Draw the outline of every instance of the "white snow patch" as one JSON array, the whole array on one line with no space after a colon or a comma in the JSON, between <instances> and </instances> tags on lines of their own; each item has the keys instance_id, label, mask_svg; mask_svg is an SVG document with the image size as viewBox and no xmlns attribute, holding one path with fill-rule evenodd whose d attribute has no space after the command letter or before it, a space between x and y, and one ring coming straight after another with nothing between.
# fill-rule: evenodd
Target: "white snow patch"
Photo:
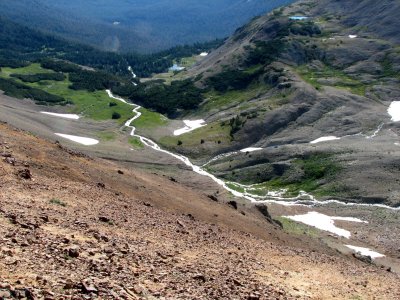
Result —
<instances>
[{"instance_id":1,"label":"white snow patch","mask_svg":"<svg viewBox=\"0 0 400 300\"><path fill-rule=\"evenodd\" d=\"M396 142L397 143L393 143L395 144L393 145L400 146L400 143Z\"/></svg>"},{"instance_id":2,"label":"white snow patch","mask_svg":"<svg viewBox=\"0 0 400 300\"><path fill-rule=\"evenodd\" d=\"M133 78L136 78L137 76L134 72L131 66L128 66L128 71L131 72Z\"/></svg>"},{"instance_id":3,"label":"white snow patch","mask_svg":"<svg viewBox=\"0 0 400 300\"><path fill-rule=\"evenodd\" d=\"M208 53L206 52L202 52L202 54L201 52L199 56L204 57L208 55Z\"/></svg>"},{"instance_id":4,"label":"white snow patch","mask_svg":"<svg viewBox=\"0 0 400 300\"><path fill-rule=\"evenodd\" d=\"M246 148L245 148L239 151L244 153L248 152L251 152L263 150L263 148L252 147Z\"/></svg>"},{"instance_id":5,"label":"white snow patch","mask_svg":"<svg viewBox=\"0 0 400 300\"><path fill-rule=\"evenodd\" d=\"M303 223L307 225L315 227L321 230L327 231L346 238L350 238L351 234L350 232L344 229L336 227L334 223L335 220L338 220L351 222L368 223L357 218L345 217L333 217L329 216L316 212L310 212L304 215L288 216L284 217L295 221Z\"/></svg>"},{"instance_id":6,"label":"white snow patch","mask_svg":"<svg viewBox=\"0 0 400 300\"><path fill-rule=\"evenodd\" d=\"M324 137L321 137L317 139L310 142L310 144L315 144L321 142L329 141L334 140L340 140L340 138L335 136L328 136Z\"/></svg>"},{"instance_id":7,"label":"white snow patch","mask_svg":"<svg viewBox=\"0 0 400 300\"><path fill-rule=\"evenodd\" d=\"M49 115L62 118L78 120L80 117L79 115L73 114L63 114L48 112L41 111L40 113Z\"/></svg>"},{"instance_id":8,"label":"white snow patch","mask_svg":"<svg viewBox=\"0 0 400 300\"><path fill-rule=\"evenodd\" d=\"M355 246L349 245L344 245L347 247L353 250L357 253L361 253L360 254L365 256L369 256L373 259L384 257L386 256L384 255L379 253L371 250L367 248Z\"/></svg>"},{"instance_id":9,"label":"white snow patch","mask_svg":"<svg viewBox=\"0 0 400 300\"><path fill-rule=\"evenodd\" d=\"M174 131L174 135L177 136L181 135L188 132L192 131L196 129L208 125L206 124L202 124L206 122L205 121L201 119L202 120L184 120L185 127L178 129Z\"/></svg>"},{"instance_id":10,"label":"white snow patch","mask_svg":"<svg viewBox=\"0 0 400 300\"><path fill-rule=\"evenodd\" d=\"M81 144L86 146L90 146L98 144L99 142L98 140L90 138L77 136L64 134L58 133L56 133L54 134L64 138Z\"/></svg>"},{"instance_id":11,"label":"white snow patch","mask_svg":"<svg viewBox=\"0 0 400 300\"><path fill-rule=\"evenodd\" d=\"M351 39L357 38L359 36L355 35L349 35L348 37Z\"/></svg>"},{"instance_id":12,"label":"white snow patch","mask_svg":"<svg viewBox=\"0 0 400 300\"><path fill-rule=\"evenodd\" d=\"M114 20L113 25L120 25L120 22L119 21L115 21Z\"/></svg>"},{"instance_id":13,"label":"white snow patch","mask_svg":"<svg viewBox=\"0 0 400 300\"><path fill-rule=\"evenodd\" d=\"M388 109L388 113L392 118L391 120L395 122L396 122L400 121L400 101L393 101L390 105Z\"/></svg>"}]
</instances>

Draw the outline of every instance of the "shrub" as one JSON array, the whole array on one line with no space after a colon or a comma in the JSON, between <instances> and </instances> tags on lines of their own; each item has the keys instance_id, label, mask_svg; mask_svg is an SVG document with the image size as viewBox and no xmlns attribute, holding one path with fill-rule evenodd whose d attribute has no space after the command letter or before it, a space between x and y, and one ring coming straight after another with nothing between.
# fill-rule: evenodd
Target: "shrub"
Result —
<instances>
[{"instance_id":1,"label":"shrub","mask_svg":"<svg viewBox=\"0 0 400 300\"><path fill-rule=\"evenodd\" d=\"M112 119L116 119L114 120L119 119L121 118L121 115L117 112L113 112L112 117Z\"/></svg>"}]
</instances>

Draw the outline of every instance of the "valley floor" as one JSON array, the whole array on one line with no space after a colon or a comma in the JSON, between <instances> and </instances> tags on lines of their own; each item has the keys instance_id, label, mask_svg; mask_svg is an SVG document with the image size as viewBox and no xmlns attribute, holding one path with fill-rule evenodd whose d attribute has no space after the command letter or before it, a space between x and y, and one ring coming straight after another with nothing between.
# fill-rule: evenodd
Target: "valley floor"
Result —
<instances>
[{"instance_id":1,"label":"valley floor","mask_svg":"<svg viewBox=\"0 0 400 300\"><path fill-rule=\"evenodd\" d=\"M307 235L302 236L290 235L268 222L251 209L244 206L237 210L209 199L205 189L202 193L168 177L141 171L132 163L126 162L126 166L97 158L92 158L13 128L2 123L0 130L1 161L0 166L0 297L24 297L31 299L273 299L327 299L331 298L352 299L399 299L398 275L373 265L369 265L333 250L324 243Z\"/></svg>"}]
</instances>

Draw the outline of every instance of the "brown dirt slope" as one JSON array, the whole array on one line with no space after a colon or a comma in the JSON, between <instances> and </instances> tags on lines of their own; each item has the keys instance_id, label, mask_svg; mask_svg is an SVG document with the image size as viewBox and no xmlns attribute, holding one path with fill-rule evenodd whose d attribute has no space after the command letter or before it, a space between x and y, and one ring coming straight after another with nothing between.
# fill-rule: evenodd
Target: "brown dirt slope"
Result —
<instances>
[{"instance_id":1,"label":"brown dirt slope","mask_svg":"<svg viewBox=\"0 0 400 300\"><path fill-rule=\"evenodd\" d=\"M166 178L119 168L110 162L90 158L14 129L0 123L0 299L295 299L327 299L331 298L354 299L400 299L398 276L362 262L334 253L311 241L297 241L265 221L248 213L244 215L224 205L212 201Z\"/></svg>"}]
</instances>

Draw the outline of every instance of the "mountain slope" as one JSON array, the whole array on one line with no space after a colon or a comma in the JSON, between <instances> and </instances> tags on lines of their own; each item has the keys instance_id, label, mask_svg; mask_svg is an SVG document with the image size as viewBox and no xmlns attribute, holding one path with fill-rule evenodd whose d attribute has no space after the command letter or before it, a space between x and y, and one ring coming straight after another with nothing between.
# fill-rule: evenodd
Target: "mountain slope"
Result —
<instances>
[{"instance_id":1,"label":"mountain slope","mask_svg":"<svg viewBox=\"0 0 400 300\"><path fill-rule=\"evenodd\" d=\"M120 51L134 50L142 52L148 52L168 48L180 44L185 44L211 40L224 37L232 33L234 29L255 16L277 7L291 2L291 0L280 0L268 1L264 0L252 1L237 0L233 1L222 0L201 2L197 1L169 1L161 0L149 2L141 0L95 1L57 1L41 0L29 1L25 0L17 1L5 0L0 3L1 14L17 22L76 41L87 43L108 51Z\"/></svg>"},{"instance_id":2,"label":"mountain slope","mask_svg":"<svg viewBox=\"0 0 400 300\"><path fill-rule=\"evenodd\" d=\"M204 118L211 126L202 129L201 144L196 140L200 132L164 142L165 146L190 156L202 163L219 154L251 147L261 148L256 153L234 153L213 161L207 166L209 170L226 179L246 183L263 183L267 189L288 189L287 196L297 195L301 190L313 193L321 198L334 198L365 202L382 202L399 206L397 184L399 174L399 124L391 120L388 109L393 101L397 101L400 94L399 82L400 58L398 48L399 33L395 30L400 7L396 4L389 6L389 2L357 1L300 1L285 8L261 17L238 29L226 43L189 71L185 75L197 79L197 85L211 89L195 116ZM217 143L213 135L216 127L228 128L229 136ZM339 138L334 141L314 144L309 143L322 137ZM291 20L290 16L307 16L305 20ZM375 11L378 17L365 17ZM180 145L175 145L178 139L184 142ZM310 166L314 160L319 163Z\"/></svg>"},{"instance_id":3,"label":"mountain slope","mask_svg":"<svg viewBox=\"0 0 400 300\"><path fill-rule=\"evenodd\" d=\"M248 217L161 176L147 174L102 160L91 158L12 128L0 123L0 144L4 150L0 164L1 187L0 200L0 231L1 235L0 258L0 293L4 299L31 298L58 298L67 297L113 299L160 298L209 299L224 298L279 299L349 297L371 297L382 294L386 298L398 298L399 292L396 275L358 261L345 258L306 237L299 240L290 237L249 211ZM330 269L329 276L322 276L326 270Z\"/></svg>"}]
</instances>

